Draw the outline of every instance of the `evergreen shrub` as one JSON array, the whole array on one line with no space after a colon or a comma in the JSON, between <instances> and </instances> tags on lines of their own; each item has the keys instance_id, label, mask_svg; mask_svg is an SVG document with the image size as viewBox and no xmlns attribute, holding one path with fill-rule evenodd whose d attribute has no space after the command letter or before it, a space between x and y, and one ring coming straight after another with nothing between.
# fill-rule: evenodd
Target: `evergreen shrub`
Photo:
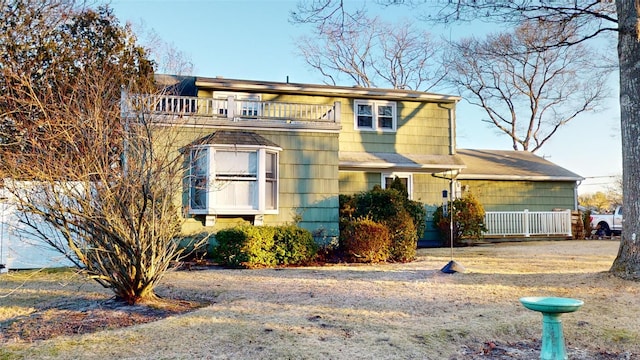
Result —
<instances>
[{"instance_id":1,"label":"evergreen shrub","mask_svg":"<svg viewBox=\"0 0 640 360\"><path fill-rule=\"evenodd\" d=\"M340 233L340 247L347 261L352 262L373 263L386 261L390 258L391 238L390 233L388 229L384 224L378 223L368 218L362 218L343 221Z\"/></svg>"},{"instance_id":2,"label":"evergreen shrub","mask_svg":"<svg viewBox=\"0 0 640 360\"><path fill-rule=\"evenodd\" d=\"M274 226L259 226L243 225L237 227L221 230L216 235L217 245L214 249L214 258L220 265L237 268L249 268L272 267L279 265L299 264L312 260L317 251L317 247L310 232L294 225Z\"/></svg>"}]
</instances>

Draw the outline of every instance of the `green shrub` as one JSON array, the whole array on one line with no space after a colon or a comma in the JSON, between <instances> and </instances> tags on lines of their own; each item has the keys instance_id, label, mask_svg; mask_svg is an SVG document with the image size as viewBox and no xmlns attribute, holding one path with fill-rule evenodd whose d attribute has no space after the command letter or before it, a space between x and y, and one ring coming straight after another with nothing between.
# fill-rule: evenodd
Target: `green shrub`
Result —
<instances>
[{"instance_id":1,"label":"green shrub","mask_svg":"<svg viewBox=\"0 0 640 360\"><path fill-rule=\"evenodd\" d=\"M483 232L487 231L484 222L485 211L483 207L472 194L468 194L463 197L449 202L447 207L447 211L443 213L443 206L438 207L434 213L434 225L440 232L446 246L450 246L453 238L453 245L458 246L462 245L465 238L467 245L483 238ZM453 210L453 237L451 234L451 213Z\"/></svg>"},{"instance_id":2,"label":"green shrub","mask_svg":"<svg viewBox=\"0 0 640 360\"><path fill-rule=\"evenodd\" d=\"M274 244L274 251L277 264L283 265L296 264L300 264L312 260L318 251L318 247L313 238L311 232L293 225L275 227Z\"/></svg>"},{"instance_id":3,"label":"green shrub","mask_svg":"<svg viewBox=\"0 0 640 360\"><path fill-rule=\"evenodd\" d=\"M271 226L258 226L245 225L219 231L216 235L217 245L214 251L216 261L224 266L249 268L270 267L278 265L300 264L311 260L315 255L318 249L310 232L293 225L288 225L275 227Z\"/></svg>"},{"instance_id":4,"label":"green shrub","mask_svg":"<svg viewBox=\"0 0 640 360\"><path fill-rule=\"evenodd\" d=\"M274 245L274 235L275 231L273 227L263 226L249 226L245 225L243 226L221 230L216 235L216 239L218 243L215 249L215 259L222 265L232 267L243 267L250 268L275 266L276 262L275 255L273 251Z\"/></svg>"},{"instance_id":5,"label":"green shrub","mask_svg":"<svg viewBox=\"0 0 640 360\"><path fill-rule=\"evenodd\" d=\"M408 262L414 260L416 256L417 244L418 238L413 219L408 212L401 212L397 216L387 220L386 224L390 232L391 239L390 260L400 262Z\"/></svg>"},{"instance_id":6,"label":"green shrub","mask_svg":"<svg viewBox=\"0 0 640 360\"><path fill-rule=\"evenodd\" d=\"M346 220L342 222L340 234L340 247L347 261L352 262L374 263L387 261L390 257L391 237L387 227L368 218L363 218L354 220Z\"/></svg>"},{"instance_id":7,"label":"green shrub","mask_svg":"<svg viewBox=\"0 0 640 360\"><path fill-rule=\"evenodd\" d=\"M372 190L352 195L339 195L340 207L341 233L355 219L367 218L388 227L391 238L389 251L390 255L390 260L404 262L414 260L416 252L418 239L423 235L426 225L426 211L422 203L408 199L408 192L402 181L396 177L388 189L383 189L379 186L375 186ZM348 254L343 254L344 258L349 258Z\"/></svg>"}]
</instances>

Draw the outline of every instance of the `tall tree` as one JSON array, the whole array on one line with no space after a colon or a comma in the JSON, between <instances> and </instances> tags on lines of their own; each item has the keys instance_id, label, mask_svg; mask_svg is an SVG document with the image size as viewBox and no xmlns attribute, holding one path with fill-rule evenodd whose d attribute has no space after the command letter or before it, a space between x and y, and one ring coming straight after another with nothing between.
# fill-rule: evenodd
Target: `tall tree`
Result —
<instances>
[{"instance_id":1,"label":"tall tree","mask_svg":"<svg viewBox=\"0 0 640 360\"><path fill-rule=\"evenodd\" d=\"M451 51L447 62L452 69L446 81L454 85L468 102L485 110L488 119L484 120L511 138L513 150L537 151L563 126L584 112L597 110L601 101L607 93L605 84L607 72L606 63L585 45L580 43L567 47L556 47L558 40L570 42L577 36L566 25L560 28L550 22L525 21L513 31L487 35L485 39L467 38L450 44Z\"/></svg>"},{"instance_id":2,"label":"tall tree","mask_svg":"<svg viewBox=\"0 0 640 360\"><path fill-rule=\"evenodd\" d=\"M154 287L179 253L174 239L180 228L179 208L174 201L181 188L182 160L174 149L171 127L159 127L143 108L121 96L124 90L141 94L152 90L154 69L128 28L120 26L108 8L83 9L66 0L21 0L2 3L2 30L0 34L0 117L4 124L0 149L3 188L22 215L23 229L63 253L86 274L114 292L116 297L130 303L155 299Z\"/></svg>"},{"instance_id":3,"label":"tall tree","mask_svg":"<svg viewBox=\"0 0 640 360\"><path fill-rule=\"evenodd\" d=\"M417 29L413 23L406 21L399 24L387 23L378 18L370 18L363 13L343 19L346 23L332 21L318 24L314 36L302 37L298 43L299 52L311 68L316 70L326 78L328 83L335 85L340 82L340 77L346 77L356 85L366 87L390 87L400 89L429 90L443 79L446 73L437 56L440 44L432 39L429 33Z\"/></svg>"},{"instance_id":4,"label":"tall tree","mask_svg":"<svg viewBox=\"0 0 640 360\"><path fill-rule=\"evenodd\" d=\"M531 20L554 23L558 26L567 26L575 30L578 36L568 41L561 39L551 46L569 46L612 33L617 34L617 51L620 76L620 110L623 168L623 197L625 205L625 222L619 252L610 271L621 278L640 280L640 220L640 164L640 74L637 70L640 66L640 20L638 16L640 4L637 0L621 0L611 1L591 0L567 2L558 2L519 0L493 1L476 1L456 0L444 2L382 0L378 1L386 5L407 3L411 5L427 7L423 14L425 20L441 23L452 23L472 20L493 22L511 25ZM343 0L314 0L300 2L298 8L292 15L292 19L304 20L311 23L326 22L326 18L343 12L344 6Z\"/></svg>"}]
</instances>

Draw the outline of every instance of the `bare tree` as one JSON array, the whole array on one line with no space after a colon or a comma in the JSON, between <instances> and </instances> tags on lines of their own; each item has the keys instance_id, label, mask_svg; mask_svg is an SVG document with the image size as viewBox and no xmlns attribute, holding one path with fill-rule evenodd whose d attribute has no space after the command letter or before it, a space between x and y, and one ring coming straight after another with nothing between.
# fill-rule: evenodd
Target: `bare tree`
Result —
<instances>
[{"instance_id":1,"label":"bare tree","mask_svg":"<svg viewBox=\"0 0 640 360\"><path fill-rule=\"evenodd\" d=\"M537 151L562 127L582 113L596 111L607 94L606 83L607 68L604 61L585 45L580 43L569 47L550 46L560 40L570 42L576 36L565 27L559 28L549 22L527 21L513 31L489 35L485 39L467 38L451 44L450 60L451 74L446 80L453 84L468 102L484 109L488 117L486 121L511 138L514 150Z\"/></svg>"},{"instance_id":2,"label":"bare tree","mask_svg":"<svg viewBox=\"0 0 640 360\"><path fill-rule=\"evenodd\" d=\"M619 252L611 268L612 273L622 278L640 280L640 220L640 163L640 74L637 70L640 66L640 20L638 16L639 9L638 0L624 0L608 1L594 0L563 2L518 0L496 1L478 1L456 0L444 2L432 2L421 0L379 0L378 2L388 5L399 3L423 8L423 19L434 22L450 24L467 21L487 21L510 25L517 25L530 20L555 23L559 26L567 26L576 32L578 36L568 41L563 38L551 45L559 47L570 46L612 33L617 36L617 51L620 74L620 110L623 165L623 182L625 210L625 222ZM305 14L308 22L316 22L340 12L345 7L341 0L302 1L296 14Z\"/></svg>"},{"instance_id":3,"label":"bare tree","mask_svg":"<svg viewBox=\"0 0 640 360\"><path fill-rule=\"evenodd\" d=\"M64 254L86 274L114 292L116 297L132 304L155 299L154 287L180 251L174 240L180 229L180 206L176 199L181 190L182 160L175 148L175 131L170 127L159 127L147 110L136 103L123 104L122 92L144 93L151 91L153 80L152 68L128 27L120 27L109 10L103 7L97 11L67 7L68 1L50 0L46 2L25 0L3 3L4 25L12 30L1 32L3 53L13 51L12 56L3 57L0 64L0 115L10 132L1 134L4 141L0 147L1 167L4 189L12 195L12 200L24 215L21 219L31 233ZM124 114L122 104L130 111Z\"/></svg>"},{"instance_id":4,"label":"bare tree","mask_svg":"<svg viewBox=\"0 0 640 360\"><path fill-rule=\"evenodd\" d=\"M143 21L132 24L132 29L136 34L139 42L146 50L147 56L154 63L156 72L161 74L184 75L192 75L194 70L194 65L190 56L175 46L175 44L166 42L154 29L149 29Z\"/></svg>"},{"instance_id":5,"label":"bare tree","mask_svg":"<svg viewBox=\"0 0 640 360\"><path fill-rule=\"evenodd\" d=\"M356 85L364 87L388 86L399 89L428 90L439 83L446 74L437 56L440 45L426 32L418 30L412 23L408 22L393 25L382 21L378 18L369 18L362 13L336 22L322 22L316 28L316 35L301 38L299 44L300 53L310 67L316 70L327 78L327 82L333 85L339 84L341 76L346 76Z\"/></svg>"}]
</instances>

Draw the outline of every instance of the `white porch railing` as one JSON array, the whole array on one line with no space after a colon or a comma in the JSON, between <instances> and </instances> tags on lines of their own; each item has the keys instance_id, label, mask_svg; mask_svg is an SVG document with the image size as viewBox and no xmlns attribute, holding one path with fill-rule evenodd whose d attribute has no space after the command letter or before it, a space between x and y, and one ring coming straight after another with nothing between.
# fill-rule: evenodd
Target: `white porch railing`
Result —
<instances>
[{"instance_id":1,"label":"white porch railing","mask_svg":"<svg viewBox=\"0 0 640 360\"><path fill-rule=\"evenodd\" d=\"M291 103L267 101L236 99L232 96L222 99L167 95L128 95L123 92L123 113L135 111L142 111L160 115L202 116L235 120L267 119L279 120L317 122L329 122L334 123L340 121L341 103L325 104Z\"/></svg>"},{"instance_id":2,"label":"white porch railing","mask_svg":"<svg viewBox=\"0 0 640 360\"><path fill-rule=\"evenodd\" d=\"M486 236L522 236L526 237L538 235L557 235L572 236L571 217L571 210L560 211L538 212L525 210L523 211L485 212L485 224L488 230L483 234Z\"/></svg>"}]
</instances>

